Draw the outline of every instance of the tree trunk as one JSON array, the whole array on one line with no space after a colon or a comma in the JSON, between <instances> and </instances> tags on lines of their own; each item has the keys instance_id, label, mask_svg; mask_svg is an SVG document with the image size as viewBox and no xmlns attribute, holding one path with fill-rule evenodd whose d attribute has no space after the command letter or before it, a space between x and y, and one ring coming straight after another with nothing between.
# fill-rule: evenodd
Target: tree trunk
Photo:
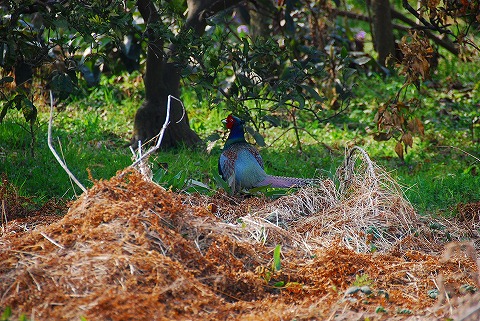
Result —
<instances>
[{"instance_id":1,"label":"tree trunk","mask_svg":"<svg viewBox=\"0 0 480 321\"><path fill-rule=\"evenodd\" d=\"M140 0L136 2L139 10L146 24L146 33L148 37L148 45L146 67L146 71L144 79L146 98L142 105L137 111L135 116L133 136L131 140L131 145L135 148L140 140L143 144L150 140L159 133L166 119L167 105L168 96L171 95L179 98L180 94L180 71L172 63L168 63L163 49L164 43L163 39L155 35L155 31L151 27L153 24L160 23L160 17L153 3L149 0ZM168 148L176 146L182 143L191 146L201 143L199 136L189 127L188 117L181 104L171 99L170 122L165 132L161 146L164 148Z\"/></svg>"},{"instance_id":2,"label":"tree trunk","mask_svg":"<svg viewBox=\"0 0 480 321\"><path fill-rule=\"evenodd\" d=\"M131 142L132 147L136 147L139 141L143 143L148 141L158 134L165 121L167 101L169 95L179 98L180 94L180 70L172 63L167 62L168 58L167 54L163 52L164 42L154 31L151 26L162 22L157 10L151 0L138 0L137 5L147 27L148 43L146 70L144 81L145 85L146 99L135 115L133 136ZM183 143L189 146L199 144L201 141L197 134L189 127L188 118L180 103L172 99L170 114L170 123L165 133L161 146L165 148L173 147ZM185 29L193 29L197 35L202 35L205 30L207 18L238 3L242 0L187 0L188 12ZM177 49L171 44L168 56L175 57Z\"/></svg>"},{"instance_id":3,"label":"tree trunk","mask_svg":"<svg viewBox=\"0 0 480 321\"><path fill-rule=\"evenodd\" d=\"M391 55L395 58L395 42L393 34L392 20L389 0L372 0L372 4L374 15L373 23L374 39L375 50L377 51L378 55L378 63L383 66L387 66L386 59Z\"/></svg>"}]
</instances>

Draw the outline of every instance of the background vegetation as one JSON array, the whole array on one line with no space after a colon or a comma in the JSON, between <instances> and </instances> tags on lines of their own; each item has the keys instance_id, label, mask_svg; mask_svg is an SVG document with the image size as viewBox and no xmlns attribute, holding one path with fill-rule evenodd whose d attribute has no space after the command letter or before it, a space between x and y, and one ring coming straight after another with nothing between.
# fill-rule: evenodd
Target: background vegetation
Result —
<instances>
[{"instance_id":1,"label":"background vegetation","mask_svg":"<svg viewBox=\"0 0 480 321\"><path fill-rule=\"evenodd\" d=\"M233 111L250 121L251 142L259 145L269 173L280 175L331 177L342 160L345 148L352 145L363 146L375 161L385 167L405 188L406 195L421 213L454 215L458 204L480 201L479 150L480 65L471 30L478 30L478 22L468 20L475 8L468 8L453 21L459 26L455 34L444 33L461 45L456 56L420 32L395 31L399 55L388 69L376 60L377 55L369 30L371 21L364 21L368 11L364 3L348 2L339 7L365 16L361 19L332 14L335 6L311 2L311 7L288 1L278 7L277 17L279 29L267 38L256 38L238 13L230 10L211 18L209 32L201 38L187 36L185 43L175 43L190 54L183 60L181 97L189 117L189 125L204 143L201 147L178 146L155 155L151 160L155 180L166 187L181 191L214 193L217 187L214 177L225 131L220 120ZM128 148L136 112L146 97L142 74L146 57L147 39L141 37L144 24L131 24L139 15L133 3L127 2L126 11L112 5L106 8L94 3L83 20L43 19L44 29L35 29L34 13L22 13L13 29L2 28L3 67L0 136L0 170L3 174L3 187L9 182L23 195L33 197L40 204L52 198L72 199L78 193L48 150L46 138L49 105L47 88L56 92L54 132L56 146L75 175L89 187L95 179L108 178L131 163L131 153ZM30 38L40 36L45 40L45 55L52 58L31 69L32 75L19 72L25 64L32 66L36 53ZM171 15L171 22L179 21L186 4L178 2L165 9L162 14ZM122 30L125 25L138 27L128 29L138 45L138 55L129 51ZM7 54L19 38L26 48L22 57ZM430 16L430 21L439 21L432 31L447 30L442 21ZM173 39L176 30L162 29L162 35ZM121 53L129 53L133 66L129 67ZM72 11L84 9L81 3L73 3ZM443 7L439 14L452 14L451 8ZM390 4L400 11L402 3L394 1ZM323 38L313 34L313 30L329 35ZM97 33L93 36L87 31L94 26Z\"/></svg>"}]
</instances>

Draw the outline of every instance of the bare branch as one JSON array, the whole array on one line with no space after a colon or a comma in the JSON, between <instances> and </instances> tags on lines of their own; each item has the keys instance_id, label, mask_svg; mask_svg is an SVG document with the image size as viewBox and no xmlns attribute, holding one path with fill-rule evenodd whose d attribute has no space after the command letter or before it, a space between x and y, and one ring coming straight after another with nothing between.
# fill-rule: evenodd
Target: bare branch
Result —
<instances>
[{"instance_id":1,"label":"bare branch","mask_svg":"<svg viewBox=\"0 0 480 321\"><path fill-rule=\"evenodd\" d=\"M391 8L391 15L393 19L397 19L403 22L409 26L397 24L392 24L393 28L399 30L406 32L412 28L422 30L427 37L433 41L438 45L444 48L453 54L457 56L460 52L457 45L445 38L441 38L435 35L429 30L424 27L419 25L414 21L410 19L401 13ZM370 17L360 14L348 11L340 10L336 10L334 11L337 15L353 19L367 22L371 22L372 19ZM407 27L410 26L411 28Z\"/></svg>"},{"instance_id":2,"label":"bare branch","mask_svg":"<svg viewBox=\"0 0 480 321\"><path fill-rule=\"evenodd\" d=\"M69 176L77 185L82 191L86 193L87 189L83 186L71 172L63 161L55 150L52 143L51 132L52 132L53 112L53 94L51 90L50 91L50 115L48 129L48 146L51 151L59 163Z\"/></svg>"},{"instance_id":3,"label":"bare branch","mask_svg":"<svg viewBox=\"0 0 480 321\"><path fill-rule=\"evenodd\" d=\"M165 121L159 133L159 134L152 139L157 139L157 141L156 145L150 148L146 153L142 155L141 152L141 147L138 148L139 157L138 158L130 167L134 167L138 165L140 163L146 158L154 152L159 149L165 132L170 122L170 114L171 100L172 98L179 102L182 106L184 108L183 102L179 99L171 95L168 96L166 115L165 120Z\"/></svg>"}]
</instances>

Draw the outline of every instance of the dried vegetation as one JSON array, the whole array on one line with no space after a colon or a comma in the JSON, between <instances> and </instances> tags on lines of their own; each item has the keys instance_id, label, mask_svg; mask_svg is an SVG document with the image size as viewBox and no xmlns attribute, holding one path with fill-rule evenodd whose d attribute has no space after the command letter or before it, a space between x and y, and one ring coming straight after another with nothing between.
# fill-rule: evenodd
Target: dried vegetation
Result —
<instances>
[{"instance_id":1,"label":"dried vegetation","mask_svg":"<svg viewBox=\"0 0 480 321\"><path fill-rule=\"evenodd\" d=\"M479 295L476 290L480 285L477 255L478 204L460 205L461 220L451 222L420 218L403 196L393 180L361 153L351 153L348 161L338 172L338 182L326 179L323 183L274 200L258 197L234 198L220 192L214 196L174 194L145 179L135 170L126 170L107 181L99 181L70 206L66 216L37 216L38 225L11 218L3 223L0 241L0 307L10 306L16 315L23 313L36 320L77 320L81 315L88 320L344 320L436 320L449 317L458 320L477 320L480 314ZM281 270L274 267L274 247L281 245ZM2 196L5 205L13 195L5 192ZM1 217L10 215L5 206ZM474 241L460 242L467 238Z\"/></svg>"}]
</instances>

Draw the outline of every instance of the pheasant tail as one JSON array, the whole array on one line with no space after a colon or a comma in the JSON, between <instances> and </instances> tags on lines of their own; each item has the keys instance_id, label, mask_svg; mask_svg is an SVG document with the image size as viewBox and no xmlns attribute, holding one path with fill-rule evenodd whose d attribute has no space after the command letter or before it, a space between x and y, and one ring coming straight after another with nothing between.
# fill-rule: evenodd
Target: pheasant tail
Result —
<instances>
[{"instance_id":1,"label":"pheasant tail","mask_svg":"<svg viewBox=\"0 0 480 321\"><path fill-rule=\"evenodd\" d=\"M287 177L268 175L265 179L256 184L259 186L270 186L276 188L284 188L301 187L314 184L319 181L315 179L307 179L291 177Z\"/></svg>"}]
</instances>

